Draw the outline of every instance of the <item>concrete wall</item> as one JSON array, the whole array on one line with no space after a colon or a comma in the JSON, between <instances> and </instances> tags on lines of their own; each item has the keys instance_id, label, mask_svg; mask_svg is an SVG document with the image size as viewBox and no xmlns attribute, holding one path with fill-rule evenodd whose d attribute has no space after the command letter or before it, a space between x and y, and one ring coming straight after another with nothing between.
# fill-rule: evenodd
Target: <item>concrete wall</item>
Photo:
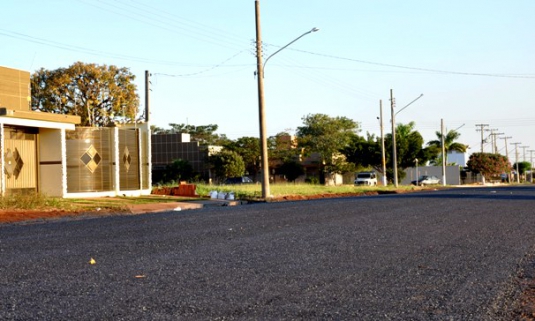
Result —
<instances>
[{"instance_id":1,"label":"concrete wall","mask_svg":"<svg viewBox=\"0 0 535 321\"><path fill-rule=\"evenodd\" d=\"M460 170L459 166L446 166L446 185L461 185L460 174ZM423 166L418 168L418 176L427 175L432 175L437 177L442 180L442 166ZM412 180L416 180L416 168L409 168L405 170L406 175L404 179L399 183L402 185L410 185Z\"/></svg>"}]
</instances>

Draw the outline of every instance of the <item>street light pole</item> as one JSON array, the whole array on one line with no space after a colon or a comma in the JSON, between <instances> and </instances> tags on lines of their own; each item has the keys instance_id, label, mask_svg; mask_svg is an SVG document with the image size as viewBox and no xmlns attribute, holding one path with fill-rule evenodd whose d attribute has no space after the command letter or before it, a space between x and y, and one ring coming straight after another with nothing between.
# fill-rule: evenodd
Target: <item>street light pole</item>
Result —
<instances>
[{"instance_id":1,"label":"street light pole","mask_svg":"<svg viewBox=\"0 0 535 321\"><path fill-rule=\"evenodd\" d=\"M517 183L520 183L519 166L518 155L518 151L517 147L522 143L519 142L514 142L516 143L511 143L511 145L515 145L515 159L516 167Z\"/></svg>"},{"instance_id":2,"label":"street light pole","mask_svg":"<svg viewBox=\"0 0 535 321\"><path fill-rule=\"evenodd\" d=\"M395 101L393 97L393 91L391 88L390 93L391 106L392 136L392 147L393 161L392 159L393 165L393 179L395 187L398 187L398 179L397 158L396 134L395 116L408 107L423 96L422 94L401 109L394 113Z\"/></svg>"},{"instance_id":3,"label":"street light pole","mask_svg":"<svg viewBox=\"0 0 535 321\"><path fill-rule=\"evenodd\" d=\"M381 141L382 161L382 165L383 175L382 180L383 186L387 186L386 166L385 147L384 134L383 119L383 115L382 100L380 100L380 125Z\"/></svg>"},{"instance_id":4,"label":"street light pole","mask_svg":"<svg viewBox=\"0 0 535 321\"><path fill-rule=\"evenodd\" d=\"M255 0L255 11L256 33L256 45L257 67L258 94L259 108L260 145L261 149L262 182L262 199L270 198L269 171L267 137L267 133L265 117L264 86L264 69L265 65L270 58L307 34L318 31L320 29L314 28L304 33L266 58L264 64L262 61L262 49L261 30L260 15L259 0Z\"/></svg>"}]
</instances>

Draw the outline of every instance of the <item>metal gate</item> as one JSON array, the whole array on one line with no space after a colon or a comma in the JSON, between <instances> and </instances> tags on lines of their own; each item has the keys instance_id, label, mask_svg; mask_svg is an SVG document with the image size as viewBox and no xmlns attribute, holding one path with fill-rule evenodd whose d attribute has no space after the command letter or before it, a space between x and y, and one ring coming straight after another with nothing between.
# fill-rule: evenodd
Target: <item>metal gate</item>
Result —
<instances>
[{"instance_id":1,"label":"metal gate","mask_svg":"<svg viewBox=\"0 0 535 321\"><path fill-rule=\"evenodd\" d=\"M4 172L6 192L8 194L25 191L32 191L37 192L37 179L38 175L37 166L37 129L17 127L6 127L4 129Z\"/></svg>"}]
</instances>

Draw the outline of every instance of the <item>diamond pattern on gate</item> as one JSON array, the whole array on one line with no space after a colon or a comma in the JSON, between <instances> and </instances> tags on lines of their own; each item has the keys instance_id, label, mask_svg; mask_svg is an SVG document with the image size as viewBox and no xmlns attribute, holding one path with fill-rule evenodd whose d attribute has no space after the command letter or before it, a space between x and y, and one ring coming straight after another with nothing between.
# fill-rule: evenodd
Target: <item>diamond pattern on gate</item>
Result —
<instances>
[{"instance_id":1,"label":"diamond pattern on gate","mask_svg":"<svg viewBox=\"0 0 535 321\"><path fill-rule=\"evenodd\" d=\"M4 171L8 178L10 178L13 176L17 179L24 165L24 163L17 148L13 151L9 148L8 148L5 154L5 164Z\"/></svg>"},{"instance_id":2,"label":"diamond pattern on gate","mask_svg":"<svg viewBox=\"0 0 535 321\"><path fill-rule=\"evenodd\" d=\"M123 154L123 163L125 167L127 173L128 172L131 164L132 159L131 158L129 151L127 147L125 147Z\"/></svg>"},{"instance_id":3,"label":"diamond pattern on gate","mask_svg":"<svg viewBox=\"0 0 535 321\"><path fill-rule=\"evenodd\" d=\"M102 159L102 158L96 149L92 144L88 149L80 158L88 170L92 173L96 170L100 163Z\"/></svg>"}]
</instances>

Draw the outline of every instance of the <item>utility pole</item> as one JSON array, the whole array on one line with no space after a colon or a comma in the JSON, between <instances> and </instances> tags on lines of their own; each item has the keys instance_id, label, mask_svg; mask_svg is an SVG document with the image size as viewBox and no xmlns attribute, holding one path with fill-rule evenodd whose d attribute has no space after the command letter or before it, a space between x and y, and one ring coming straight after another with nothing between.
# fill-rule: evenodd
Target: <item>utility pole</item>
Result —
<instances>
[{"instance_id":1,"label":"utility pole","mask_svg":"<svg viewBox=\"0 0 535 321\"><path fill-rule=\"evenodd\" d=\"M491 136L492 148L492 153L497 154L498 152L496 141L497 141L496 136L502 135L505 133L497 133L495 132L499 130L497 129L491 129L491 134L488 136Z\"/></svg>"},{"instance_id":2,"label":"utility pole","mask_svg":"<svg viewBox=\"0 0 535 321\"><path fill-rule=\"evenodd\" d=\"M383 186L387 186L386 168L385 147L384 134L383 119L383 115L382 100L380 100L380 127L381 141L382 161L382 165L383 175L382 180Z\"/></svg>"},{"instance_id":3,"label":"utility pole","mask_svg":"<svg viewBox=\"0 0 535 321\"><path fill-rule=\"evenodd\" d=\"M480 127L480 129L476 129L476 131L481 131L481 153L485 152L484 151L484 131L488 131L488 129L485 130L484 127L489 127L489 124L477 124L474 126L479 127Z\"/></svg>"},{"instance_id":4,"label":"utility pole","mask_svg":"<svg viewBox=\"0 0 535 321\"><path fill-rule=\"evenodd\" d=\"M518 160L518 151L517 147L522 143L519 142L515 142L517 143L511 143L511 145L515 145L515 161L516 167L517 183L520 183L519 167Z\"/></svg>"},{"instance_id":5,"label":"utility pole","mask_svg":"<svg viewBox=\"0 0 535 321\"><path fill-rule=\"evenodd\" d=\"M442 118L441 121L441 136L442 156L442 182L443 186L446 186L446 159L447 157L445 149L445 145L444 126L444 122Z\"/></svg>"},{"instance_id":6,"label":"utility pole","mask_svg":"<svg viewBox=\"0 0 535 321\"><path fill-rule=\"evenodd\" d=\"M523 149L523 162L526 162L526 149L530 147L528 146L521 146L519 147Z\"/></svg>"},{"instance_id":7,"label":"utility pole","mask_svg":"<svg viewBox=\"0 0 535 321\"><path fill-rule=\"evenodd\" d=\"M394 109L395 105L395 101L393 97L393 91L391 88L390 92L391 110L392 133L392 149L393 175L393 179L394 185L397 189L398 185L397 161L396 135L395 126L395 114Z\"/></svg>"},{"instance_id":8,"label":"utility pole","mask_svg":"<svg viewBox=\"0 0 535 321\"><path fill-rule=\"evenodd\" d=\"M260 144L262 159L261 158L262 180L262 198L267 200L270 196L268 150L267 143L267 133L265 117L264 88L264 71L262 59L262 49L261 30L259 1L255 0L255 10L256 32L256 46L257 68L258 93L259 109Z\"/></svg>"},{"instance_id":9,"label":"utility pole","mask_svg":"<svg viewBox=\"0 0 535 321\"><path fill-rule=\"evenodd\" d=\"M511 139L513 137L511 136L505 136L507 137L502 137L499 139L504 139L505 141L505 155L508 161L509 163L510 161L508 152L508 148L507 139ZM511 182L511 170L508 174L508 182Z\"/></svg>"},{"instance_id":10,"label":"utility pole","mask_svg":"<svg viewBox=\"0 0 535 321\"><path fill-rule=\"evenodd\" d=\"M150 74L148 70L146 70L145 73L145 120L148 124L150 115L149 103L150 85Z\"/></svg>"},{"instance_id":11,"label":"utility pole","mask_svg":"<svg viewBox=\"0 0 535 321\"><path fill-rule=\"evenodd\" d=\"M529 153L530 151L530 182L533 183L533 166L534 168L533 163L533 152L535 152L535 150L528 150Z\"/></svg>"}]
</instances>

